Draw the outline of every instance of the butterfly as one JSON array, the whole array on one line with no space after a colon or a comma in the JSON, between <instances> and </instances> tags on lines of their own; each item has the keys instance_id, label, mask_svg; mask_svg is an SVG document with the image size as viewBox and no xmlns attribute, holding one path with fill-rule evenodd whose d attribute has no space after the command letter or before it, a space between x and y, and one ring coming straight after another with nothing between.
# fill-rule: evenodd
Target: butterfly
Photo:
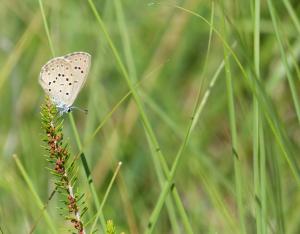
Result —
<instances>
[{"instance_id":1,"label":"butterfly","mask_svg":"<svg viewBox=\"0 0 300 234\"><path fill-rule=\"evenodd\" d=\"M41 69L39 79L39 83L45 92L56 106L60 113L70 112L73 104L79 92L82 88L87 78L90 69L91 61L91 55L85 52L75 52L63 56L54 58L47 62Z\"/></svg>"}]
</instances>

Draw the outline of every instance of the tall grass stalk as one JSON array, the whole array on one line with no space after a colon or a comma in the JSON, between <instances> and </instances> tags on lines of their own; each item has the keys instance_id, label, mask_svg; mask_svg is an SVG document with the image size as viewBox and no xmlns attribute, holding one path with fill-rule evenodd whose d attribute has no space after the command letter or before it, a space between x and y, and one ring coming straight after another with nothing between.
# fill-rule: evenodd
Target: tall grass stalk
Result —
<instances>
[{"instance_id":1,"label":"tall grass stalk","mask_svg":"<svg viewBox=\"0 0 300 234\"><path fill-rule=\"evenodd\" d=\"M174 161L170 175L168 177L168 181L164 184L163 191L162 191L154 209L149 219L149 224L148 228L147 233L152 233L155 225L157 221L161 210L170 189L172 191L175 186L173 181L176 173L177 168L182 157L184 150L188 144L191 134L199 119L201 113L207 101L209 95L217 79L220 72L224 66L224 61L218 68L209 85L208 88L204 94L202 100L201 97L202 91L201 93L202 86L200 85L198 92L198 96L197 96L192 115L190 123L187 128L187 132L183 138L183 143L182 143ZM230 221L231 219L223 205L219 198L217 199L220 206L220 210L225 211L223 213ZM210 29L210 33L207 53L206 57L206 61L207 61L210 49L212 34L212 26ZM212 12L210 24L213 25L214 8L214 4L212 2ZM202 74L203 75L205 71L205 62L204 67ZM234 225L231 225L232 229L235 230ZM213 198L216 193L212 193ZM234 222L229 222L232 224Z\"/></svg>"},{"instance_id":2,"label":"tall grass stalk","mask_svg":"<svg viewBox=\"0 0 300 234\"><path fill-rule=\"evenodd\" d=\"M217 71L216 74L213 78L208 88L204 95L202 100L200 99L201 95L201 86L200 86L197 97L194 110L191 119L191 121L188 127L187 132L182 143L174 161L170 175L168 177L168 181L164 184L163 191L162 191L154 209L149 219L149 223L147 233L152 233L155 225L157 221L162 207L168 194L169 189L173 190L174 186L173 180L175 176L176 171L183 154L183 152L186 146L187 145L193 129L198 121L201 112L207 100L207 99L219 73ZM210 48L212 32L212 28L210 28L210 33L208 47L207 54L202 75L204 74L206 61L207 61ZM214 4L212 3L211 25L213 25L214 8ZM218 70L219 72L224 65L222 63Z\"/></svg>"},{"instance_id":3,"label":"tall grass stalk","mask_svg":"<svg viewBox=\"0 0 300 234\"><path fill-rule=\"evenodd\" d=\"M231 136L232 154L231 154L234 164L234 171L235 181L237 200L237 204L240 226L240 233L246 234L245 217L245 208L243 198L244 200L243 188L242 183L243 185L243 176L241 166L242 160L240 157L238 145L237 128L235 108L234 95L234 87L231 73L231 69L230 60L228 57L229 52L224 45L224 54L225 68L226 84L227 98L229 117L229 123ZM223 7L223 33L225 41L228 37L227 27L225 19L225 10Z\"/></svg>"},{"instance_id":4,"label":"tall grass stalk","mask_svg":"<svg viewBox=\"0 0 300 234\"><path fill-rule=\"evenodd\" d=\"M274 210L272 210L274 213L274 218L276 221L276 227L273 228L277 231L279 234L283 234L286 233L284 213L283 200L282 193L283 189L282 182L282 175L283 175L281 166L281 161L277 154L275 149L273 147L269 147L270 155L274 155L274 156L270 162L270 173L272 177L271 184L271 190L272 194L274 194L273 198L273 202Z\"/></svg>"},{"instance_id":5,"label":"tall grass stalk","mask_svg":"<svg viewBox=\"0 0 300 234\"><path fill-rule=\"evenodd\" d=\"M299 35L300 33L300 24L297 14L291 5L289 0L283 0L283 2L293 22L298 32Z\"/></svg>"},{"instance_id":6,"label":"tall grass stalk","mask_svg":"<svg viewBox=\"0 0 300 234\"><path fill-rule=\"evenodd\" d=\"M48 226L52 233L57 233L57 231L53 222L53 221L49 215L42 201L39 196L35 190L34 186L29 176L26 171L21 162L18 158L17 155L13 155L13 159L15 160L17 166L21 173L31 192L33 196L33 197L32 201L36 203L40 210L41 210L45 220Z\"/></svg>"},{"instance_id":7,"label":"tall grass stalk","mask_svg":"<svg viewBox=\"0 0 300 234\"><path fill-rule=\"evenodd\" d=\"M291 73L288 63L287 56L285 51L283 42L281 36L278 22L277 21L277 14L275 9L273 5L273 1L271 0L267 0L268 6L272 21L276 38L277 40L281 56L281 60L283 63L285 68L288 81L291 92L292 97L294 104L295 110L299 125L300 123L300 111L299 98L297 94L297 91L294 79Z\"/></svg>"},{"instance_id":8,"label":"tall grass stalk","mask_svg":"<svg viewBox=\"0 0 300 234\"><path fill-rule=\"evenodd\" d=\"M135 65L132 53L130 38L129 36L122 5L121 1L117 0L114 0L114 2L115 10L122 39L124 51L126 64L128 68L129 73L129 77L132 81L133 82L137 82L137 77ZM174 207L173 202L169 196L166 203L167 209L167 210L174 233L178 234L180 233L180 229L178 221L176 217L176 212ZM159 165L155 164L156 160L154 160L155 167L156 173L157 173L160 186L162 187L164 176L161 172ZM151 150L151 154L155 157L155 151ZM147 137L149 144L150 145L151 145L151 141L149 141L149 136Z\"/></svg>"},{"instance_id":9,"label":"tall grass stalk","mask_svg":"<svg viewBox=\"0 0 300 234\"><path fill-rule=\"evenodd\" d=\"M176 124L167 114L163 109L145 94L141 90L140 92L147 105L153 112L157 114L164 123L182 140L184 139L184 134ZM204 152L201 152L202 156L199 158L201 161L201 164L198 165L203 165L203 167L207 167L208 171L214 171L214 178L218 180L233 196L234 194L234 190L232 186L226 180L218 170L214 170L214 165L213 163ZM224 68L224 61L222 61L216 70L208 86L211 87L205 91L197 113L196 112L195 118L197 118L203 110L207 101L211 93L212 89L219 77ZM197 152L196 145L193 143L189 145L190 149L196 156ZM193 125L192 128L193 130L196 125Z\"/></svg>"},{"instance_id":10,"label":"tall grass stalk","mask_svg":"<svg viewBox=\"0 0 300 234\"><path fill-rule=\"evenodd\" d=\"M105 204L112 187L115 180L120 170L122 163L123 162L119 162L117 167L109 184L102 201L100 205L100 209L97 211L96 216L90 231L90 234L94 233L95 228L97 223L97 221L102 212L104 205Z\"/></svg>"},{"instance_id":11,"label":"tall grass stalk","mask_svg":"<svg viewBox=\"0 0 300 234\"><path fill-rule=\"evenodd\" d=\"M130 38L128 34L128 31L122 5L121 1L117 0L114 0L114 3L120 31L121 33L126 63L128 68L129 74L129 78L131 78L133 82L137 82L137 77L135 65L131 48ZM170 220L173 232L179 234L180 230L179 223L176 217L176 214L172 199L169 195L166 201L167 210ZM178 208L179 214L184 223L187 230L192 234L192 229L188 219L187 215L178 195L177 191L174 191L174 198ZM158 178L161 189L163 186L164 176L161 171L160 167L155 159L156 152L152 148L151 153L155 168ZM148 133L147 137L148 141L151 149L151 141Z\"/></svg>"},{"instance_id":12,"label":"tall grass stalk","mask_svg":"<svg viewBox=\"0 0 300 234\"><path fill-rule=\"evenodd\" d=\"M44 26L45 31L47 36L48 41L52 56L55 57L55 52L53 44L51 37L49 28L47 20L45 13L45 12L42 0L38 0L40 9L42 15Z\"/></svg>"},{"instance_id":13,"label":"tall grass stalk","mask_svg":"<svg viewBox=\"0 0 300 234\"><path fill-rule=\"evenodd\" d=\"M262 120L259 108L257 99L254 94L253 97L253 154L254 176L255 206L256 230L258 234L264 233L262 228L263 224L262 213L262 193L261 189L265 189L261 187L260 158L264 156L260 154L260 136L263 136ZM255 0L254 5L254 14L253 29L254 35L253 33L254 57L254 64L256 77L260 78L260 17L260 0Z\"/></svg>"},{"instance_id":14,"label":"tall grass stalk","mask_svg":"<svg viewBox=\"0 0 300 234\"><path fill-rule=\"evenodd\" d=\"M206 91L203 98L201 100L201 86L197 96L192 115L190 122L187 127L187 130L182 143L177 153L174 161L172 167L171 171L167 178L167 180L164 184L163 189L158 200L154 209L149 219L149 224L146 233L152 233L153 231L163 205L169 192L173 190L175 186L174 181L173 181L179 164L182 158L184 150L188 143L195 125L198 121L201 113L213 86L220 72L224 65L224 63L221 63L207 90ZM237 231L234 225L231 225L232 229L233 230ZM225 216L230 217L226 215L229 214L225 212ZM221 206L224 205L220 201ZM223 207L220 209L224 211ZM226 57L230 54L227 54L226 56Z\"/></svg>"},{"instance_id":15,"label":"tall grass stalk","mask_svg":"<svg viewBox=\"0 0 300 234\"><path fill-rule=\"evenodd\" d=\"M238 232L237 228L236 230L237 225L234 220L234 218L231 214L230 210L227 207L226 203L220 196L213 183L210 181L212 178L209 179L202 167L197 172L200 176L206 189L210 196L210 198L220 214L221 218L225 220L230 228L227 230L230 232L235 231L233 232ZM148 105L153 111L159 115L164 122L166 124L172 129L179 138L183 140L185 137L184 133L178 129L175 123L168 117L164 111L157 106L150 98L143 94L142 96L145 100ZM200 115L203 111L206 104L213 88L217 80L220 76L220 74L224 67L224 62L223 60L216 70L208 86L208 88L205 92L198 108L195 115L195 119L198 119ZM221 174L219 174L218 170L214 170L214 168L210 161L206 159L206 155L201 155L201 163L202 163L209 168L208 171L214 171L213 175L229 190L232 191L232 195L235 196L235 194L233 194L233 190L227 183L224 179ZM187 144L190 146L190 150L196 154L197 152L194 144ZM192 131L196 125L196 122L193 122Z\"/></svg>"},{"instance_id":16,"label":"tall grass stalk","mask_svg":"<svg viewBox=\"0 0 300 234\"><path fill-rule=\"evenodd\" d=\"M257 213L256 217L257 223L257 232L263 234L267 233L267 202L266 197L267 187L266 178L267 174L266 169L266 154L265 147L264 128L265 126L264 121L264 117L260 110L259 106L255 97L253 97L254 107L254 133L256 133L253 137L253 142L255 142L253 152L255 152L254 158L256 158L254 162L254 174L256 174L254 180L255 186L255 195L259 197L259 202L256 201L256 209ZM256 77L260 79L260 19L260 12L261 0L255 0L254 7L254 23L253 21L254 29L253 28L254 36L254 66Z\"/></svg>"},{"instance_id":17,"label":"tall grass stalk","mask_svg":"<svg viewBox=\"0 0 300 234\"><path fill-rule=\"evenodd\" d=\"M221 33L202 16L190 10L177 5L173 6L178 9L186 12L193 15L206 23L212 27L215 33L229 52L231 53L233 58L241 72L243 77L246 81L249 87L258 100L258 102L270 128L271 129L280 149L290 168L296 181L300 186L300 169L298 164L295 158L293 150L289 141L287 138L287 134L283 127L275 110L272 102L266 93L265 89L264 89L259 80L250 78L236 54L231 48L228 43L224 39Z\"/></svg>"},{"instance_id":18,"label":"tall grass stalk","mask_svg":"<svg viewBox=\"0 0 300 234\"><path fill-rule=\"evenodd\" d=\"M166 177L169 173L169 170L161 150L160 146L152 128L149 120L144 110L142 102L138 93L129 76L125 67L115 46L106 28L104 23L101 18L92 0L88 0L89 6L90 4L91 9L94 14L105 37L109 45L116 60L116 62L121 72L125 79L134 99L139 110L144 127L146 132L149 136L152 148L157 152L156 154L159 158L160 162L159 167L161 167ZM191 224L190 226L189 221L186 217L183 221L185 226L188 233L192 233ZM178 198L174 200L178 202L176 204L178 207L180 212L184 211L183 205L178 203L180 201L178 193L174 195ZM155 156L154 158L156 161L157 159ZM185 216L185 214L181 214Z\"/></svg>"}]
</instances>

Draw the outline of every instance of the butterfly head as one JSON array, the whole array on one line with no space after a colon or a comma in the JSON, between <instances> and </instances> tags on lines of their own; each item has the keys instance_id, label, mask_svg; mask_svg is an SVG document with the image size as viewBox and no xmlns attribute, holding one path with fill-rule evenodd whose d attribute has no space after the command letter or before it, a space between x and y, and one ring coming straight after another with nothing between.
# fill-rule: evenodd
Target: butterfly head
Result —
<instances>
[{"instance_id":1,"label":"butterfly head","mask_svg":"<svg viewBox=\"0 0 300 234\"><path fill-rule=\"evenodd\" d=\"M56 106L56 107L58 110L61 116L62 115L65 113L67 113L71 112L71 106L68 106L67 104L60 102L58 102L54 100L53 101Z\"/></svg>"},{"instance_id":2,"label":"butterfly head","mask_svg":"<svg viewBox=\"0 0 300 234\"><path fill-rule=\"evenodd\" d=\"M88 110L84 109L74 106L69 106L65 104L60 102L56 102L54 101L55 104L61 116L62 115L65 113L69 113L74 109L76 109L85 113L86 115L88 112Z\"/></svg>"}]
</instances>

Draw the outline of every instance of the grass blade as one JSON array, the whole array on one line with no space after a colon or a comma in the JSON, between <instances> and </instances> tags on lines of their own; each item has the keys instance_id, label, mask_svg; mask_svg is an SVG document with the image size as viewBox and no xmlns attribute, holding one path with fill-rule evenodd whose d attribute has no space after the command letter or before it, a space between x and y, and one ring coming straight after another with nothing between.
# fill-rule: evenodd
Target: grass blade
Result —
<instances>
[{"instance_id":1,"label":"grass blade","mask_svg":"<svg viewBox=\"0 0 300 234\"><path fill-rule=\"evenodd\" d=\"M16 164L22 175L29 188L33 195L34 199L40 210L41 210L46 222L48 225L52 233L57 233L57 231L54 224L53 224L52 220L44 206L43 202L42 202L34 188L34 186L31 181L31 180L28 175L20 160L18 159L17 155L13 155L13 159L15 160Z\"/></svg>"},{"instance_id":2,"label":"grass blade","mask_svg":"<svg viewBox=\"0 0 300 234\"><path fill-rule=\"evenodd\" d=\"M92 226L90 232L92 234L96 226L98 218L99 218L102 212L102 210L107 199L113 184L118 174L122 164L122 162L119 162L117 167L109 184L108 188L107 188L104 196L99 209L97 212L95 219L95 221L94 221Z\"/></svg>"},{"instance_id":3,"label":"grass blade","mask_svg":"<svg viewBox=\"0 0 300 234\"><path fill-rule=\"evenodd\" d=\"M232 152L232 156L234 164L235 185L236 187L237 201L238 213L240 225L240 232L246 234L245 217L245 209L243 200L244 196L243 192L244 190L242 185L243 183L243 176L241 172L242 171L241 166L241 162L238 145L237 129L236 116L234 96L234 87L231 72L231 68L230 61L228 57L228 50L224 47L225 74L226 78L226 83L227 97L229 117L229 122L231 137ZM227 32L225 16L223 12L223 34L226 41L227 36Z\"/></svg>"},{"instance_id":4,"label":"grass blade","mask_svg":"<svg viewBox=\"0 0 300 234\"><path fill-rule=\"evenodd\" d=\"M151 147L157 152L156 154L158 155L163 172L167 175L169 172L169 170L162 153L160 147L153 130L150 124L150 122L146 114L145 113L143 105L138 94L134 85L133 85L131 80L124 65L116 48L98 12L92 0L88 0L89 6L90 4L91 9L94 14L101 29L104 34L107 41L110 47L115 58L117 64L122 74L125 79L134 99L139 110L140 111L141 119L143 123L146 133L151 141ZM192 231L189 224L189 232L190 234L191 232L190 231ZM181 206L181 204L180 204L175 203L179 206ZM157 160L155 156L154 158L156 160Z\"/></svg>"}]
</instances>

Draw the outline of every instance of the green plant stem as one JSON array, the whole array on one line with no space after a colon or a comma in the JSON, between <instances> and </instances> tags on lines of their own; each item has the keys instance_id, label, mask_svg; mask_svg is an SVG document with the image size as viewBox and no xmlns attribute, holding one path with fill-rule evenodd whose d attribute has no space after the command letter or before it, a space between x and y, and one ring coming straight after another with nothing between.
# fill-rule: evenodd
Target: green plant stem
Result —
<instances>
[{"instance_id":1,"label":"green plant stem","mask_svg":"<svg viewBox=\"0 0 300 234\"><path fill-rule=\"evenodd\" d=\"M237 226L233 219L232 215L231 215L229 210L226 207L225 202L221 199L216 190L211 184L207 183L207 181L205 173L200 170L199 173L200 173L203 180L204 185L207 189L207 190L211 197L212 201L215 205L220 211L221 216L227 221L231 229L232 232L233 230L236 234L238 231L235 227ZM207 102L209 96L216 81L224 67L224 61L222 61L220 65L218 67L209 84L208 88L205 92L194 117L194 119L198 119L204 107ZM145 95L143 95L143 96L147 102L147 103L151 108L161 116L163 116L162 119L164 120L165 124L170 124L170 127L174 130L179 137L183 139L185 138L185 136L180 130L176 128L175 124L171 124L169 123L173 121L166 116L165 115L162 110L156 109L159 107L156 107L154 103ZM196 125L197 121L193 121L192 127L192 131L193 129ZM191 149L195 152L195 148ZM213 170L211 166L210 168Z\"/></svg>"},{"instance_id":2,"label":"green plant stem","mask_svg":"<svg viewBox=\"0 0 300 234\"><path fill-rule=\"evenodd\" d=\"M251 90L255 95L267 121L270 128L289 166L299 186L300 184L300 171L299 166L294 156L292 148L290 143L284 130L274 109L272 102L266 94L265 90L257 79L250 79L247 73L243 67L235 52L231 49L228 43L224 39L219 31L208 21L202 16L190 10L177 5L174 5L175 8L186 12L195 16L200 19L213 28L213 30L226 48L232 55L233 58L240 70L244 79L245 79L249 86Z\"/></svg>"},{"instance_id":3,"label":"green plant stem","mask_svg":"<svg viewBox=\"0 0 300 234\"><path fill-rule=\"evenodd\" d=\"M267 232L267 220L268 222L267 215L267 189L267 183L266 176L267 178L266 165L266 153L265 146L264 127L263 117L261 114L261 129L259 137L260 143L260 182L261 202L261 212L262 218L261 216L262 224L262 234L266 234Z\"/></svg>"},{"instance_id":4,"label":"green plant stem","mask_svg":"<svg viewBox=\"0 0 300 234\"><path fill-rule=\"evenodd\" d=\"M144 108L137 91L134 85L133 85L124 65L116 48L103 22L92 0L88 0L89 6L90 4L91 9L94 14L105 37L110 47L115 58L117 64L121 72L125 79L135 101L140 113L142 122L151 142L151 147L155 150L157 155L159 158L160 162L159 166L162 167L163 173L164 171L165 176L169 176L169 169L162 153L160 147L150 123L149 119L145 113ZM176 189L174 189L174 196L177 197L175 200L176 205L181 212L185 209L181 201L178 193ZM183 223L188 233L193 233L189 221L185 213L181 216L184 216ZM157 159L155 156L154 158L156 161ZM180 201L180 203L176 202Z\"/></svg>"},{"instance_id":5,"label":"green plant stem","mask_svg":"<svg viewBox=\"0 0 300 234\"><path fill-rule=\"evenodd\" d=\"M125 61L126 61L129 73L129 78L131 78L133 82L137 83L137 78L135 65L131 48L130 39L128 32L122 5L121 1L117 0L114 0L115 9L120 30L122 38L123 45L125 57ZM166 206L169 217L173 232L176 234L180 234L180 229L172 199L169 196L166 201ZM164 175L163 175L159 165L157 164L158 160L155 160L155 151L151 149L151 153L159 183L162 189L164 179ZM180 215L182 220L188 219L183 206L178 205ZM180 204L180 197L175 195L176 203ZM151 141L148 134L147 137L150 147L151 145ZM185 221L185 223L189 223ZM189 226L186 227L190 228Z\"/></svg>"},{"instance_id":6,"label":"green plant stem","mask_svg":"<svg viewBox=\"0 0 300 234\"><path fill-rule=\"evenodd\" d=\"M49 28L46 17L43 5L42 0L38 0L39 2L39 4L43 20L44 26L48 40L49 46L53 57L55 57L55 52L52 40L50 34Z\"/></svg>"},{"instance_id":7,"label":"green plant stem","mask_svg":"<svg viewBox=\"0 0 300 234\"><path fill-rule=\"evenodd\" d=\"M178 137L182 140L184 139L185 135L172 119L165 113L163 109L156 104L152 99L141 90L142 97L145 101L148 107L150 107L153 112L157 114L166 125L170 127L176 135ZM214 178L217 178L220 182L226 189L226 190L230 191L230 194L234 195L234 190L231 184L226 180L221 172L217 170L214 170L214 163L208 157L210 157L203 152L201 152L201 158L198 159L201 160L201 165L203 171L206 166L208 171L214 171ZM209 86L210 88L206 90L203 96L202 101L199 108L197 113L195 114L195 118L198 118L204 107L211 93L213 87L224 67L224 61L222 61L216 70L210 81ZM191 152L197 155L198 153L197 149L195 144L189 144ZM197 125L193 125L192 129ZM237 44L235 43L233 46Z\"/></svg>"},{"instance_id":8,"label":"green plant stem","mask_svg":"<svg viewBox=\"0 0 300 234\"><path fill-rule=\"evenodd\" d=\"M266 232L266 184L265 179L266 175L265 168L265 162L266 158L264 144L264 131L263 116L261 112L259 107L257 98L253 94L253 102L254 114L253 118L254 122L253 131L253 149L254 179L255 197L255 201L256 230L258 234L262 233L265 234ZM254 65L256 77L260 80L260 4L260 0L255 0L254 5L254 19L253 23L254 27L253 29L254 35L253 40L254 38Z\"/></svg>"},{"instance_id":9,"label":"green plant stem","mask_svg":"<svg viewBox=\"0 0 300 234\"><path fill-rule=\"evenodd\" d=\"M108 187L103 198L99 209L96 215L96 217L94 222L90 231L90 234L92 234L95 228L97 223L97 219L98 219L102 212L102 210L106 201L111 190L113 184L120 170L122 163L123 162L119 162L117 167L110 182Z\"/></svg>"},{"instance_id":10,"label":"green plant stem","mask_svg":"<svg viewBox=\"0 0 300 234\"><path fill-rule=\"evenodd\" d=\"M276 17L277 16L275 8L274 8L272 0L267 0L268 6L272 21L273 25L280 52L281 56L281 59L285 67L288 81L291 92L292 97L294 104L295 110L299 125L300 123L300 110L299 99L297 94L297 90L288 64L287 58L282 40L280 36L279 28L278 25Z\"/></svg>"},{"instance_id":11,"label":"green plant stem","mask_svg":"<svg viewBox=\"0 0 300 234\"><path fill-rule=\"evenodd\" d=\"M184 141L179 150L174 161L170 174L167 177L167 181L164 183L162 191L154 209L149 219L148 226L148 228L145 233L152 233L154 229L155 225L157 221L162 208L168 194L171 189L171 191L175 188L175 183L173 182L176 172L176 171L181 160L183 155L183 151L190 137L191 133L193 119L192 118L188 127L187 133L185 137Z\"/></svg>"},{"instance_id":12,"label":"green plant stem","mask_svg":"<svg viewBox=\"0 0 300 234\"><path fill-rule=\"evenodd\" d=\"M174 189L175 185L173 181L180 161L182 158L184 149L187 145L192 132L195 126L199 119L201 113L207 101L207 99L213 87L218 76L224 65L224 62L222 62L217 71L213 77L200 103L201 91L201 87L200 87L191 119L189 126L188 126L186 134L174 161L171 171L163 187L162 191L154 209L149 219L148 226L146 233L152 233L153 231L163 205L170 190L172 191ZM234 226L232 226L232 229L235 230Z\"/></svg>"},{"instance_id":13,"label":"green plant stem","mask_svg":"<svg viewBox=\"0 0 300 234\"><path fill-rule=\"evenodd\" d=\"M262 233L262 229L261 198L260 187L259 164L259 146L260 124L260 116L258 102L254 94L253 97L253 110L254 108L253 115L253 158L254 182L255 204L255 211L256 229L256 233L261 234ZM260 2L259 0L255 0L254 13L254 61L256 76L259 77L259 16Z\"/></svg>"},{"instance_id":14,"label":"green plant stem","mask_svg":"<svg viewBox=\"0 0 300 234\"><path fill-rule=\"evenodd\" d=\"M300 35L300 23L298 17L290 3L289 0L283 0L283 2L293 22L297 30L299 35Z\"/></svg>"},{"instance_id":15,"label":"green plant stem","mask_svg":"<svg viewBox=\"0 0 300 234\"><path fill-rule=\"evenodd\" d=\"M170 173L167 177L167 181L164 185L162 191L154 209L149 219L148 226L146 233L152 233L159 216L160 212L169 192L169 190L173 191L175 185L173 181L180 161L182 160L183 152L188 142L192 132L199 118L201 112L203 108L212 87L213 87L215 80L217 76L215 76L212 81L200 104L199 104L201 96L201 84L200 86L197 97L194 110L192 116L191 121L188 127L187 132L184 138L184 140L177 154ZM206 63L210 49L211 40L212 34L212 28L210 28L210 31L208 47L204 66L202 74L203 75L206 67ZM214 9L214 4L212 3L211 25L213 23Z\"/></svg>"},{"instance_id":16,"label":"green plant stem","mask_svg":"<svg viewBox=\"0 0 300 234\"><path fill-rule=\"evenodd\" d=\"M270 182L272 189L271 191L274 196L273 195L274 211L274 217L276 225L276 233L280 234L284 234L287 233L285 229L285 221L283 204L282 191L283 191L282 180L283 176L282 169L281 167L282 163L276 152L276 146L275 148L271 146L270 145L269 149L271 152L270 154L273 156L271 161L270 159L270 171L272 178ZM275 234L275 229L274 232Z\"/></svg>"},{"instance_id":17,"label":"green plant stem","mask_svg":"<svg viewBox=\"0 0 300 234\"><path fill-rule=\"evenodd\" d=\"M185 147L186 147L190 138L192 131L199 119L200 115L202 111L213 86L220 72L224 65L224 62L222 62L213 78L200 103L199 104L200 96L200 91L198 95L193 112L190 123L187 129L186 134L174 161L172 168L167 180L164 184L162 191L154 209L149 219L148 225L148 229L145 233L152 233L153 231L163 205L170 190L172 191L174 189L175 185L173 181L180 161L181 161ZM233 229L234 231L234 226Z\"/></svg>"},{"instance_id":18,"label":"green plant stem","mask_svg":"<svg viewBox=\"0 0 300 234\"><path fill-rule=\"evenodd\" d=\"M33 194L34 200L38 206L40 210L41 210L46 222L48 225L52 233L57 233L56 229L49 215L37 193L35 190L33 185L26 171L21 162L18 158L17 155L13 155L13 159L15 160L17 166L21 173L31 192Z\"/></svg>"},{"instance_id":19,"label":"green plant stem","mask_svg":"<svg viewBox=\"0 0 300 234\"><path fill-rule=\"evenodd\" d=\"M232 152L232 156L234 163L235 184L236 188L237 202L238 211L240 226L240 233L246 234L245 217L245 208L243 202L243 190L242 183L243 176L241 172L241 160L239 157L238 141L237 132L237 127L235 113L234 93L231 72L230 61L228 57L228 50L224 46L224 53L226 84L227 95L228 101L229 121L231 136ZM225 19L225 15L223 15L223 32L225 36L225 41L227 37L226 23Z\"/></svg>"}]
</instances>

